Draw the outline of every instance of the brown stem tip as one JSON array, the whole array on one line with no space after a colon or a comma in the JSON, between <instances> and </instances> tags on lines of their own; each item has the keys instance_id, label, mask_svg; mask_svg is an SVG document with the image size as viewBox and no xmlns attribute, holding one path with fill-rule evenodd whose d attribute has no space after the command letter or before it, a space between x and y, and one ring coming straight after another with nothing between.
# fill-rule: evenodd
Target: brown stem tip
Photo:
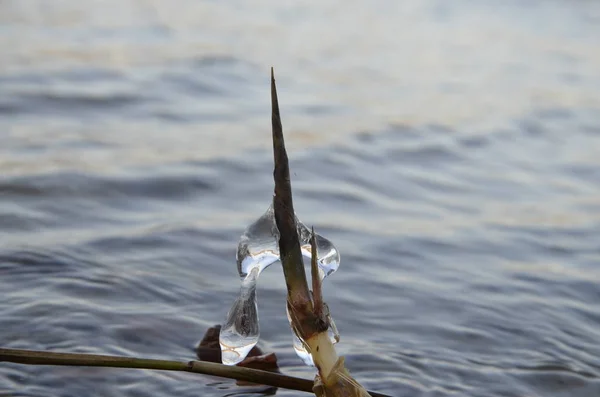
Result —
<instances>
[{"instance_id":1,"label":"brown stem tip","mask_svg":"<svg viewBox=\"0 0 600 397\"><path fill-rule=\"evenodd\" d=\"M284 271L290 304L300 310L304 307L310 307L311 303L301 251L295 217L289 168L289 162L285 146L273 68L271 69L272 132L274 161L274 184L275 182L273 205L276 224L280 235L279 240L280 256Z\"/></svg>"}]
</instances>

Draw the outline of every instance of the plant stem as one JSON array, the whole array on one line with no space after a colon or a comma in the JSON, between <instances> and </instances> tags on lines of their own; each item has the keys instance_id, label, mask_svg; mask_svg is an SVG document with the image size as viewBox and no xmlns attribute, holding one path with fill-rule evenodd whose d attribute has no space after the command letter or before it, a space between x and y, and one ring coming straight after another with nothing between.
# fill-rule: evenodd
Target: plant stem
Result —
<instances>
[{"instance_id":1,"label":"plant stem","mask_svg":"<svg viewBox=\"0 0 600 397\"><path fill-rule=\"evenodd\" d=\"M306 341L310 349L316 367L317 367L322 378L327 378L338 359L337 353L330 339L328 332L326 331L315 335Z\"/></svg>"},{"instance_id":2,"label":"plant stem","mask_svg":"<svg viewBox=\"0 0 600 397\"><path fill-rule=\"evenodd\" d=\"M193 361L185 362L166 360L148 359L100 355L72 353L62 353L0 348L0 361L4 361L23 364L109 367L179 371L198 373L251 382L301 391L312 391L313 381L293 377L270 372L235 366L228 366L220 364L200 361Z\"/></svg>"},{"instance_id":3,"label":"plant stem","mask_svg":"<svg viewBox=\"0 0 600 397\"><path fill-rule=\"evenodd\" d=\"M306 343L319 373L316 379L313 390L318 396L343 397L355 396L366 397L370 394L357 382L352 377L345 367L343 357L339 358L328 334L329 322L324 313L325 304L322 298L321 281L318 275L316 238L313 230L311 241L311 270L313 289L313 297L310 296L298 235L293 203L288 159L284 141L273 68L271 68L272 133L273 137L275 194L274 199L274 215L279 234L280 257L283 267L288 293L288 310L293 330L300 339Z\"/></svg>"},{"instance_id":4,"label":"plant stem","mask_svg":"<svg viewBox=\"0 0 600 397\"><path fill-rule=\"evenodd\" d=\"M299 309L312 311L312 304L309 293L295 219L289 169L289 162L284 141L273 68L271 68L272 131L274 158L274 177L275 185L273 202L276 224L280 234L279 243L281 261L283 265L289 300L292 306Z\"/></svg>"},{"instance_id":5,"label":"plant stem","mask_svg":"<svg viewBox=\"0 0 600 397\"><path fill-rule=\"evenodd\" d=\"M0 362L9 362L21 364L40 365L78 366L160 370L189 372L215 376L299 391L312 392L313 381L266 371L236 366L228 366L220 364L200 361L190 361L186 362L167 360L149 359L115 356L74 353L64 353L28 350L0 348ZM382 394L371 393L375 397L390 397Z\"/></svg>"},{"instance_id":6,"label":"plant stem","mask_svg":"<svg viewBox=\"0 0 600 397\"><path fill-rule=\"evenodd\" d=\"M316 367L318 368L321 378L327 378L331 372L338 358L337 353L329 336L328 327L328 320L325 316L324 309L324 302L322 294L322 286L317 264L318 254L316 240L316 236L313 226L310 240L311 246L311 263L312 291L314 311L315 315L324 325L325 330L315 334L306 340L313 358Z\"/></svg>"}]
</instances>

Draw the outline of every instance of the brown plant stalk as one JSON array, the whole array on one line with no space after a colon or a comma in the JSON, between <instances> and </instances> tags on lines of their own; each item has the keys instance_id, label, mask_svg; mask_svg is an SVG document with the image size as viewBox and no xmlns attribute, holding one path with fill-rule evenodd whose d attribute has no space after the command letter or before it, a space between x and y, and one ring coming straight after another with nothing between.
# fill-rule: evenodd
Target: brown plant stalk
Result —
<instances>
[{"instance_id":1,"label":"brown plant stalk","mask_svg":"<svg viewBox=\"0 0 600 397\"><path fill-rule=\"evenodd\" d=\"M349 373L345 367L343 357L338 357L328 333L329 324L325 314L325 304L322 298L320 280L318 275L316 238L313 230L311 241L311 268L313 291L312 299L308 288L297 230L296 220L293 205L288 156L285 147L283 133L273 69L271 69L272 133L273 137L275 194L274 199L274 212L276 224L279 231L279 240L280 256L284 272L288 294L288 311L292 320L292 328L311 354L318 371L313 391L320 397L368 397L368 393Z\"/></svg>"}]
</instances>

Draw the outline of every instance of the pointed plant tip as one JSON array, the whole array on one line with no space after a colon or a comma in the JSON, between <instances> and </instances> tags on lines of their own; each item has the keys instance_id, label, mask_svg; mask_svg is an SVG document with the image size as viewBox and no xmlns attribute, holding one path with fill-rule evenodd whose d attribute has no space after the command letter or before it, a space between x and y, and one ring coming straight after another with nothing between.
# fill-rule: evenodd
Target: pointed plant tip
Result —
<instances>
[{"instance_id":1,"label":"pointed plant tip","mask_svg":"<svg viewBox=\"0 0 600 397\"><path fill-rule=\"evenodd\" d=\"M279 116L279 109L276 84L273 73L273 69L272 71L271 78L271 94L272 108L272 112L276 113L278 118Z\"/></svg>"}]
</instances>

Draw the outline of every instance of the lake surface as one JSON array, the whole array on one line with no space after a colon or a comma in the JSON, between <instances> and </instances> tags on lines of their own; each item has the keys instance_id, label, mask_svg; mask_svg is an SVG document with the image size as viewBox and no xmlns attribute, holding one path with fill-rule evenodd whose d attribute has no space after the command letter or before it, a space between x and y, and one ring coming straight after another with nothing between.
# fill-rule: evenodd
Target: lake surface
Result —
<instances>
[{"instance_id":1,"label":"lake surface","mask_svg":"<svg viewBox=\"0 0 600 397\"><path fill-rule=\"evenodd\" d=\"M326 280L325 295L342 337L338 347L353 375L367 388L396 396L468 396L539 397L600 395L600 7L599 1L351 1L327 0L322 2L160 1L7 1L0 3L0 346L8 347L186 360L194 359L194 347L208 327L222 322L239 289L235 260L237 241L246 226L266 210L273 191L268 67L275 66L298 217L335 243L342 254L340 270ZM227 380L199 375L130 370L22 366L0 363L0 396L202 396L261 395ZM311 379L315 374L294 355L284 307L285 286L280 266L272 266L261 276L258 292L262 350L277 353L282 372ZM302 394L279 389L278 396L298 396Z\"/></svg>"}]
</instances>

